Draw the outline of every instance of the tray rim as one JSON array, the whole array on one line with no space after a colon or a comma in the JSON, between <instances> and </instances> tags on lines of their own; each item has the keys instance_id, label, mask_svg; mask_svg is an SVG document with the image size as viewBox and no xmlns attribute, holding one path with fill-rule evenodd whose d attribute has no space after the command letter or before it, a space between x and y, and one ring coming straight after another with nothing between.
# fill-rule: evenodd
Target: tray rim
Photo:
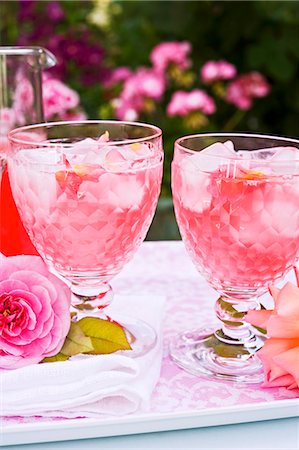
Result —
<instances>
[{"instance_id":1,"label":"tray rim","mask_svg":"<svg viewBox=\"0 0 299 450\"><path fill-rule=\"evenodd\" d=\"M58 441L119 436L152 432L170 431L251 422L295 417L299 417L299 398L276 400L266 402L248 403L241 405L233 405L221 407L205 408L191 411L171 412L153 412L134 414L118 417L79 418L54 421L33 422L6 424L1 426L0 431L1 436L0 446L9 445L17 445L33 443L41 443Z\"/></svg>"}]
</instances>

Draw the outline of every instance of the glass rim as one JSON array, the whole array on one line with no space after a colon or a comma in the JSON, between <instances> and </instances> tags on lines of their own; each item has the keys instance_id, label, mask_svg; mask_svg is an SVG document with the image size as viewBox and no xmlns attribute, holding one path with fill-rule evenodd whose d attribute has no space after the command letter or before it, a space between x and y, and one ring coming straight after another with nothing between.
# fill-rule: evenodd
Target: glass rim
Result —
<instances>
[{"instance_id":1,"label":"glass rim","mask_svg":"<svg viewBox=\"0 0 299 450\"><path fill-rule=\"evenodd\" d=\"M76 125L97 125L101 124L124 125L133 126L152 130L156 133L152 135L144 137L105 142L104 145L121 145L145 142L162 136L162 130L155 125L141 122L114 120L80 120L76 121L67 121L47 122L23 126L15 128L9 131L8 136L9 141L15 144L34 145L39 145L40 147L51 148L69 148L75 145L75 143L52 142L40 141L35 141L23 139L18 139L17 135L19 133L38 130L42 130L43 128Z\"/></svg>"},{"instance_id":2,"label":"glass rim","mask_svg":"<svg viewBox=\"0 0 299 450\"><path fill-rule=\"evenodd\" d=\"M244 133L240 132L234 133L226 132L210 132L208 133L199 133L188 135L182 136L175 140L175 148L178 148L183 151L190 154L197 154L198 151L190 149L182 144L183 141L187 139L203 138L216 137L225 137L229 140L230 137L245 138L252 138L277 141L278 143L281 141L292 143L298 145L298 159L281 160L277 160L271 161L271 164L276 163L280 164L292 161L293 162L299 162L299 139L281 136L271 135L259 133ZM224 155L220 158L227 160L237 161L240 159L235 156L230 156ZM263 162L269 164L270 160L251 159L251 161L257 161L261 164ZM213 158L219 158L219 155L210 154L206 156ZM269 146L269 151L271 148ZM267 148L264 149L267 150Z\"/></svg>"}]
</instances>

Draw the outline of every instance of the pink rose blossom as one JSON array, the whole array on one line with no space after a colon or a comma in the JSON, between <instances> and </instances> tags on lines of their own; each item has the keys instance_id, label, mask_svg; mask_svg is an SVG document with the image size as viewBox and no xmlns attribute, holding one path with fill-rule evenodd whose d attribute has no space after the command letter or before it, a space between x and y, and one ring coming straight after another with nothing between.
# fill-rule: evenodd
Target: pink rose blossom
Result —
<instances>
[{"instance_id":1,"label":"pink rose blossom","mask_svg":"<svg viewBox=\"0 0 299 450\"><path fill-rule=\"evenodd\" d=\"M169 103L167 107L167 114L170 116L184 116L188 115L191 111L200 111L208 115L213 114L216 110L216 106L214 100L204 91L199 89L195 89L190 92L181 91L177 91L173 94Z\"/></svg>"},{"instance_id":2,"label":"pink rose blossom","mask_svg":"<svg viewBox=\"0 0 299 450\"><path fill-rule=\"evenodd\" d=\"M238 108L242 110L247 110L251 108L253 101L254 97L262 97L267 96L270 90L270 87L267 81L260 73L256 72L252 72L240 76L236 79L231 82L227 89L226 98L227 102L234 104Z\"/></svg>"},{"instance_id":3,"label":"pink rose blossom","mask_svg":"<svg viewBox=\"0 0 299 450\"><path fill-rule=\"evenodd\" d=\"M191 62L188 56L191 51L191 46L189 42L178 42L174 41L172 42L164 42L154 47L150 55L150 59L154 67L157 71L164 72L170 64L173 64L184 70L189 68L191 66Z\"/></svg>"},{"instance_id":4,"label":"pink rose blossom","mask_svg":"<svg viewBox=\"0 0 299 450\"><path fill-rule=\"evenodd\" d=\"M265 381L263 387L270 387L283 386L289 389L299 388L299 288L288 282L280 289L273 286L269 289L274 301L274 310L249 311L246 317L246 321L256 326L266 329L268 338L263 347L257 353L263 364L264 368Z\"/></svg>"},{"instance_id":5,"label":"pink rose blossom","mask_svg":"<svg viewBox=\"0 0 299 450\"><path fill-rule=\"evenodd\" d=\"M70 309L71 293L65 283L50 273L40 257L23 255L8 257L0 254L0 263L1 267L0 278L0 369L13 369L40 362L45 357L52 356L60 351L70 326Z\"/></svg>"},{"instance_id":6,"label":"pink rose blossom","mask_svg":"<svg viewBox=\"0 0 299 450\"><path fill-rule=\"evenodd\" d=\"M232 64L224 60L218 61L207 61L201 69L200 75L203 82L206 83L210 83L221 80L226 80L234 78L237 72L236 67Z\"/></svg>"}]
</instances>

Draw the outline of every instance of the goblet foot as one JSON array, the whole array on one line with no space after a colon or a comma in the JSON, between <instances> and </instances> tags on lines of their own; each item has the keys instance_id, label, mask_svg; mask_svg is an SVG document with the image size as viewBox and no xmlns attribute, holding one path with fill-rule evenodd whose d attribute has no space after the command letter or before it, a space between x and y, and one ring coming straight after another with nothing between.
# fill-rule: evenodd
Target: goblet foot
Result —
<instances>
[{"instance_id":1,"label":"goblet foot","mask_svg":"<svg viewBox=\"0 0 299 450\"><path fill-rule=\"evenodd\" d=\"M182 333L173 340L170 345L170 353L171 357L178 366L195 375L200 375L215 379L247 384L255 384L263 381L263 376L262 365L259 359L255 354L263 345L263 339L253 335L246 343L238 344L227 343L217 338L217 330L208 328L197 330L193 330Z\"/></svg>"},{"instance_id":2,"label":"goblet foot","mask_svg":"<svg viewBox=\"0 0 299 450\"><path fill-rule=\"evenodd\" d=\"M110 313L106 309L113 300L113 292L111 286L107 283L103 283L99 286L90 286L79 284L72 284L71 288L73 295L71 310L72 321L76 322L87 317L91 317L114 322L121 326L131 347L131 350L120 350L116 352L132 357L142 356L151 350L157 342L157 338L155 330L148 324L144 321L119 314Z\"/></svg>"}]
</instances>

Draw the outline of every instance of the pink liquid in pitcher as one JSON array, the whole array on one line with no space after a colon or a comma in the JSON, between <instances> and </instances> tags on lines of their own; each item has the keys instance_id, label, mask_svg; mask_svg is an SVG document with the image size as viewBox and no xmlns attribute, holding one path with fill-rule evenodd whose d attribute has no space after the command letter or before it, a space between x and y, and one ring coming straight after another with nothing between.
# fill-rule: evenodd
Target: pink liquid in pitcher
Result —
<instances>
[{"instance_id":1,"label":"pink liquid in pitcher","mask_svg":"<svg viewBox=\"0 0 299 450\"><path fill-rule=\"evenodd\" d=\"M38 255L37 251L31 241L23 225L12 195L7 169L7 165L5 164L1 179L0 202L0 221L1 225L0 230L0 252L7 256L11 256L21 254L25 254ZM0 154L9 151L9 143L7 137L0 137Z\"/></svg>"},{"instance_id":2,"label":"pink liquid in pitcher","mask_svg":"<svg viewBox=\"0 0 299 450\"><path fill-rule=\"evenodd\" d=\"M209 281L215 285L242 287L243 286L257 287L262 286L282 276L295 262L299 246L299 176L283 176L246 170L235 165L233 177L225 165L219 170L208 173L184 172L179 164L173 163L174 204L179 227L187 248L198 269L203 272Z\"/></svg>"}]
</instances>

